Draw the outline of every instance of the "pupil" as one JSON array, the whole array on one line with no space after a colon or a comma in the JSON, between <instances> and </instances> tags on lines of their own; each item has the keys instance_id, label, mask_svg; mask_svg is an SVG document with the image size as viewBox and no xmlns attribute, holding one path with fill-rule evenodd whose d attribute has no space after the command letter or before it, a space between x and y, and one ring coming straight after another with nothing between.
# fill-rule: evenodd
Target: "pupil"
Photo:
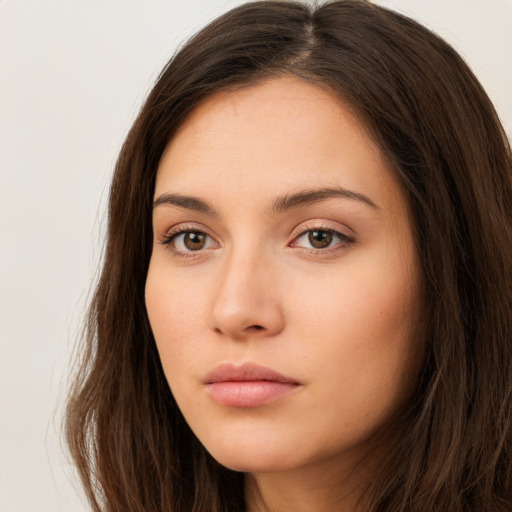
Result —
<instances>
[{"instance_id":1,"label":"pupil","mask_svg":"<svg viewBox=\"0 0 512 512\"><path fill-rule=\"evenodd\" d=\"M205 242L205 235L201 233L196 232L192 232L185 235L184 243L187 248L191 250L196 250L200 249L204 246Z\"/></svg>"},{"instance_id":2,"label":"pupil","mask_svg":"<svg viewBox=\"0 0 512 512\"><path fill-rule=\"evenodd\" d=\"M315 230L310 232L309 237L309 241L314 248L324 248L330 245L332 241L333 237L332 232L323 230Z\"/></svg>"}]
</instances>

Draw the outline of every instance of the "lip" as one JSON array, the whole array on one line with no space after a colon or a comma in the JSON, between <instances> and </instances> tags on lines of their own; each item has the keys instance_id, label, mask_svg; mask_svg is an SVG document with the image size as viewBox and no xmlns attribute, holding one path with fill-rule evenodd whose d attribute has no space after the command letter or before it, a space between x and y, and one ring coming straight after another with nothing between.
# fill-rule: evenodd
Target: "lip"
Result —
<instances>
[{"instance_id":1,"label":"lip","mask_svg":"<svg viewBox=\"0 0 512 512\"><path fill-rule=\"evenodd\" d=\"M301 383L270 368L251 363L245 363L241 365L237 365L230 363L222 363L209 373L204 380L207 391L212 399L219 404L231 407L240 407L244 408L259 407L271 403L292 393L300 387Z\"/></svg>"}]
</instances>

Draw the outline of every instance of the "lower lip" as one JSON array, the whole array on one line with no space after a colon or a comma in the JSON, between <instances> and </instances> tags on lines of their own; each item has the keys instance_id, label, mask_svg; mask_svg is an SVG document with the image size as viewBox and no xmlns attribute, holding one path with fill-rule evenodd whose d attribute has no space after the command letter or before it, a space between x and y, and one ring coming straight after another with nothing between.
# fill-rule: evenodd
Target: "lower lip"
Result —
<instances>
[{"instance_id":1,"label":"lower lip","mask_svg":"<svg viewBox=\"0 0 512 512\"><path fill-rule=\"evenodd\" d=\"M299 386L293 383L273 381L265 381L231 381L211 383L206 386L212 399L218 403L225 406L246 408L263 406L275 401L288 395L296 390Z\"/></svg>"}]
</instances>

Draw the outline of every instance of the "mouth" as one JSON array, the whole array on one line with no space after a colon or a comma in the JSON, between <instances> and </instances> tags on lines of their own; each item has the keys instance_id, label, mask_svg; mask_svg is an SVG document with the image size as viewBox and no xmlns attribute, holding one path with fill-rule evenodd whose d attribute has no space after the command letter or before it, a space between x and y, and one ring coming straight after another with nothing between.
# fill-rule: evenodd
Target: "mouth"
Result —
<instances>
[{"instance_id":1,"label":"mouth","mask_svg":"<svg viewBox=\"0 0 512 512\"><path fill-rule=\"evenodd\" d=\"M245 363L239 366L229 363L222 363L207 375L204 381L207 391L212 399L219 404L230 407L250 408L263 406L285 397L298 389L302 385L297 381L283 375L272 369L252 363Z\"/></svg>"}]
</instances>

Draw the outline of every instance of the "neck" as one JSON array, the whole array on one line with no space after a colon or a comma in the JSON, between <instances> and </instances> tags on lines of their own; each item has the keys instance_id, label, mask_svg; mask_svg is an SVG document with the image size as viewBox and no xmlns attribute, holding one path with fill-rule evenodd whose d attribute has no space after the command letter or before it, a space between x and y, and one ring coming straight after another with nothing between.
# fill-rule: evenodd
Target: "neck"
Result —
<instances>
[{"instance_id":1,"label":"neck","mask_svg":"<svg viewBox=\"0 0 512 512\"><path fill-rule=\"evenodd\" d=\"M340 470L339 460L330 462L324 462L320 468L318 465L276 473L248 473L246 479L246 494L247 512L332 512L333 510L345 512L364 512L364 508L360 505L361 499L368 477L368 468L364 461L345 470Z\"/></svg>"}]
</instances>

